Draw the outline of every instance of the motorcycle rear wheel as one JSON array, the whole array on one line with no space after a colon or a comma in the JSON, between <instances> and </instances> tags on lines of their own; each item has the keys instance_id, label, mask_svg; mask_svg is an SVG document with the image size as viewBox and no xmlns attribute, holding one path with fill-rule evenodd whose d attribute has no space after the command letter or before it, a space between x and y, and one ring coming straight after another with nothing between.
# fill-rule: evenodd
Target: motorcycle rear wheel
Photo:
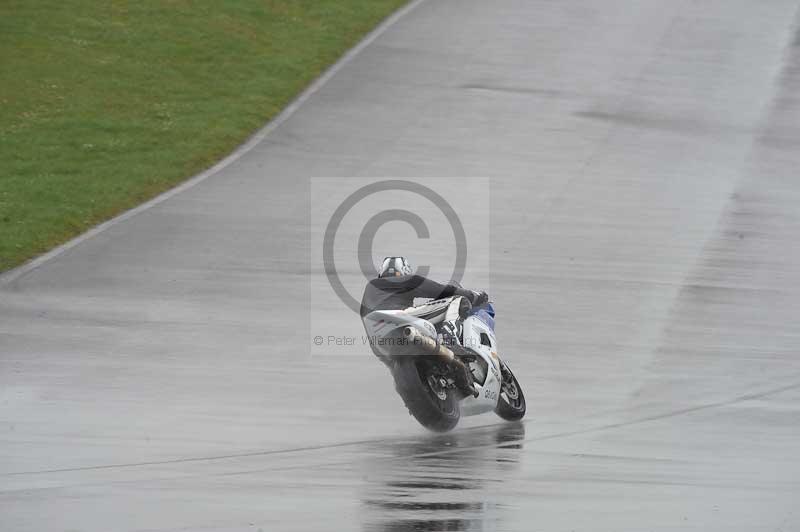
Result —
<instances>
[{"instance_id":1,"label":"motorcycle rear wheel","mask_svg":"<svg viewBox=\"0 0 800 532\"><path fill-rule=\"evenodd\" d=\"M420 356L407 356L396 359L392 373L394 377L396 390L403 400L411 415L422 425L431 431L440 432L446 432L455 427L460 419L459 396L458 391L453 388L440 385L442 374L441 363L432 357Z\"/></svg>"},{"instance_id":2,"label":"motorcycle rear wheel","mask_svg":"<svg viewBox=\"0 0 800 532\"><path fill-rule=\"evenodd\" d=\"M502 363L501 370L502 381L500 393L495 411L497 415L506 420L511 421L517 421L523 418L526 412L526 404L524 395L521 386L514 375L505 363Z\"/></svg>"}]
</instances>

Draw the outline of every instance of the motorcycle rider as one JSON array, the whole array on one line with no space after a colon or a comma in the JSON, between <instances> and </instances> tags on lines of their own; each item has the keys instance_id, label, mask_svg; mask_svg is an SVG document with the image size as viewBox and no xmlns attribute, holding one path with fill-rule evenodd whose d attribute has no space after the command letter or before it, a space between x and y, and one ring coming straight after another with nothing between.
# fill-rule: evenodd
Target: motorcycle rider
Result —
<instances>
[{"instance_id":1,"label":"motorcycle rider","mask_svg":"<svg viewBox=\"0 0 800 532\"><path fill-rule=\"evenodd\" d=\"M414 273L408 261L403 257L386 257L383 261L377 277L367 283L362 299L360 314L363 320L366 315L375 310L404 310L414 306L414 298L440 299L455 296L461 296L473 306L479 306L489 301L486 292L478 292L464 289L453 282L442 284ZM458 338L461 325L459 318L447 322L440 328L446 344L457 356L450 361L456 386L466 395L476 395L471 372L465 363L459 359L458 355L468 354L469 350L461 346ZM467 309L462 309L460 318L463 318L470 305L466 305ZM383 360L381 356L373 346L373 351Z\"/></svg>"}]
</instances>

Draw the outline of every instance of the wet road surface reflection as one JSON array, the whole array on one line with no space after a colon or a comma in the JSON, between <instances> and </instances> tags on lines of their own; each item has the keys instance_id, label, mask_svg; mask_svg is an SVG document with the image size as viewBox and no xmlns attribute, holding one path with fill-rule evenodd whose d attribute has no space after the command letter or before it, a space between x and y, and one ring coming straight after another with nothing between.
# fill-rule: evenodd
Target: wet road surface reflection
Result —
<instances>
[{"instance_id":1,"label":"wet road surface reflection","mask_svg":"<svg viewBox=\"0 0 800 532\"><path fill-rule=\"evenodd\" d=\"M507 475L513 475L521 458L525 430L523 424L505 424L489 427L477 428L444 435L432 435L416 441L394 443L378 452L386 457L365 462L362 530L371 532L440 531L489 531L497 529L505 507L497 489Z\"/></svg>"}]
</instances>

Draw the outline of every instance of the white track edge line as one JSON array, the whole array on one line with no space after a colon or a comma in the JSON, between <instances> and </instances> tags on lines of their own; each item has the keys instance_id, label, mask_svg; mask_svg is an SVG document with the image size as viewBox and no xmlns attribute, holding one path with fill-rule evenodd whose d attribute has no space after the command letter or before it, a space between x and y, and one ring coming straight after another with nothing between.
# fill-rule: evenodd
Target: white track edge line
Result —
<instances>
[{"instance_id":1,"label":"white track edge line","mask_svg":"<svg viewBox=\"0 0 800 532\"><path fill-rule=\"evenodd\" d=\"M341 69L393 25L426 0L414 0L389 16L344 55L326 70L282 110L279 114L232 152L216 164L149 200L91 228L65 243L17 267L0 274L0 286L7 285L27 274L74 247L117 224L133 217L204 181L239 159L259 144L284 122L290 118L305 102L319 90Z\"/></svg>"}]
</instances>

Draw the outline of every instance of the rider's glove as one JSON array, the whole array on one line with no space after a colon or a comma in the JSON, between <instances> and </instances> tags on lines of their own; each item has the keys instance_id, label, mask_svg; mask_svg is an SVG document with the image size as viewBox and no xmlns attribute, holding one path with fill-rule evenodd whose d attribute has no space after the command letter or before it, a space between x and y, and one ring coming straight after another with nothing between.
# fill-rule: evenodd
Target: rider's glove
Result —
<instances>
[{"instance_id":1,"label":"rider's glove","mask_svg":"<svg viewBox=\"0 0 800 532\"><path fill-rule=\"evenodd\" d=\"M473 291L473 297L471 302L474 307L478 307L488 302L489 298L488 294L484 291L476 292Z\"/></svg>"}]
</instances>

